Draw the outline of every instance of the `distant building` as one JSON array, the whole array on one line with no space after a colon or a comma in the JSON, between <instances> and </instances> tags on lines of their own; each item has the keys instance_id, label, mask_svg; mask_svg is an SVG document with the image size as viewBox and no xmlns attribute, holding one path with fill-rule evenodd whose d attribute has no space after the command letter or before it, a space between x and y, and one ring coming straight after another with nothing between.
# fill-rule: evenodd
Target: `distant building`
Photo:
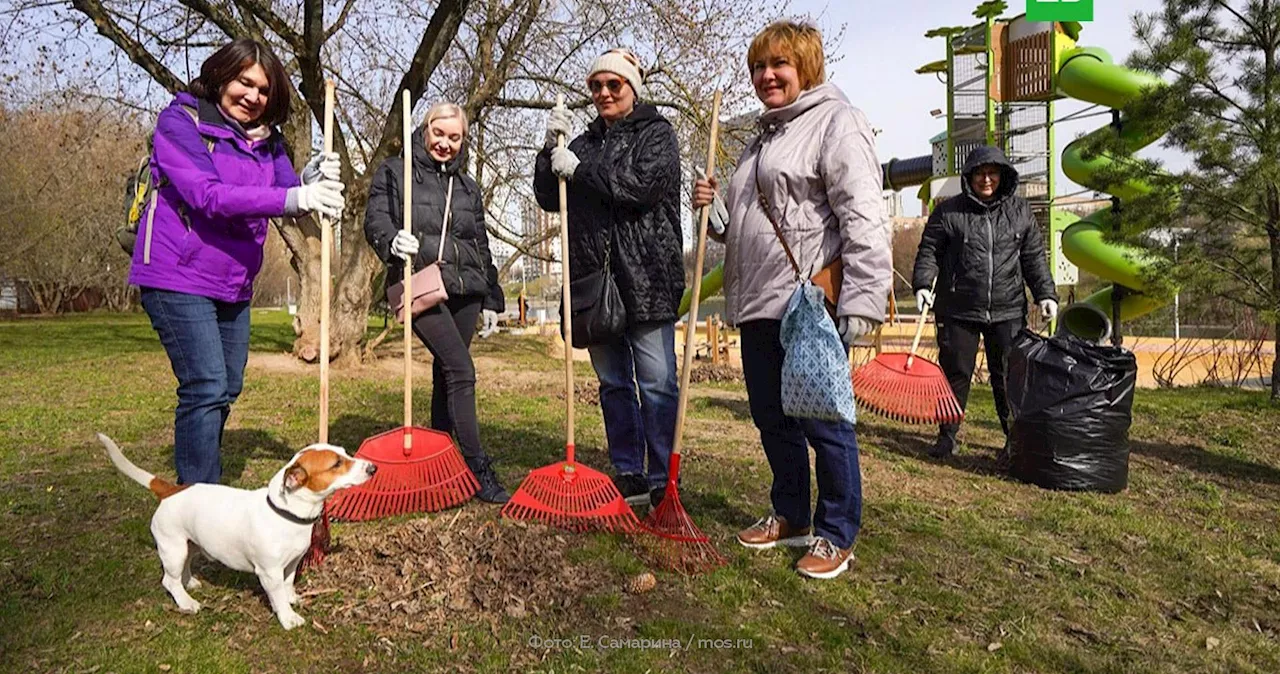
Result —
<instances>
[{"instance_id":1,"label":"distant building","mask_svg":"<svg viewBox=\"0 0 1280 674\"><path fill-rule=\"evenodd\" d=\"M903 216L903 206L902 193L895 191L884 191L882 195L884 206L886 216L892 219Z\"/></svg>"},{"instance_id":2,"label":"distant building","mask_svg":"<svg viewBox=\"0 0 1280 674\"><path fill-rule=\"evenodd\" d=\"M19 279L14 279L0 275L0 312L33 313L38 312L38 306L27 282Z\"/></svg>"},{"instance_id":3,"label":"distant building","mask_svg":"<svg viewBox=\"0 0 1280 674\"><path fill-rule=\"evenodd\" d=\"M559 264L552 261L559 258L559 236L552 236L540 241L536 241L540 235L554 228L558 228L558 215L542 210L533 199L528 199L525 204L524 215L522 222L522 239L527 242L534 241L529 251L538 259L529 260L525 258L528 263L526 280L530 280L544 276L548 276L559 269Z\"/></svg>"},{"instance_id":4,"label":"distant building","mask_svg":"<svg viewBox=\"0 0 1280 674\"><path fill-rule=\"evenodd\" d=\"M1072 213L1080 217L1084 217L1101 209L1112 206L1109 198L1097 198L1081 196L1073 197L1060 197L1054 200L1054 207L1059 210Z\"/></svg>"}]
</instances>

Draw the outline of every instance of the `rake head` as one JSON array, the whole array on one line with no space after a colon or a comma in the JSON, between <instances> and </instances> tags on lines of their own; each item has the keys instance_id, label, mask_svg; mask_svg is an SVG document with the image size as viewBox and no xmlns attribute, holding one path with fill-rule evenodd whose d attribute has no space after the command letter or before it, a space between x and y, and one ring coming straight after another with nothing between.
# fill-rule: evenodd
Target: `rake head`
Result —
<instances>
[{"instance_id":1,"label":"rake head","mask_svg":"<svg viewBox=\"0 0 1280 674\"><path fill-rule=\"evenodd\" d=\"M320 519L313 525L309 547L299 562L298 573L305 572L322 564L330 548L331 539L329 517L326 510L322 510Z\"/></svg>"},{"instance_id":2,"label":"rake head","mask_svg":"<svg viewBox=\"0 0 1280 674\"><path fill-rule=\"evenodd\" d=\"M366 439L354 457L369 460L379 468L376 474L364 484L334 493L326 505L326 511L334 520L363 521L404 513L433 512L467 502L480 487L448 433L416 427L402 427ZM411 449L406 453L404 443L406 432L412 436Z\"/></svg>"},{"instance_id":3,"label":"rake head","mask_svg":"<svg viewBox=\"0 0 1280 674\"><path fill-rule=\"evenodd\" d=\"M908 424L928 424L961 423L965 413L957 401L941 368L929 360L916 356L908 367L908 353L883 353L856 370L853 377L853 386L856 399L862 407L878 415Z\"/></svg>"},{"instance_id":4,"label":"rake head","mask_svg":"<svg viewBox=\"0 0 1280 674\"><path fill-rule=\"evenodd\" d=\"M672 480L668 483L663 500L643 521L642 526L653 537L646 537L643 544L652 564L663 569L689 575L710 571L725 565L727 561L692 520L681 503L676 482Z\"/></svg>"},{"instance_id":5,"label":"rake head","mask_svg":"<svg viewBox=\"0 0 1280 674\"><path fill-rule=\"evenodd\" d=\"M604 474L572 461L564 461L533 470L525 479L501 511L501 516L512 519L536 521L555 527L577 532L588 531L601 531L633 533L640 527L639 521L612 481Z\"/></svg>"}]
</instances>

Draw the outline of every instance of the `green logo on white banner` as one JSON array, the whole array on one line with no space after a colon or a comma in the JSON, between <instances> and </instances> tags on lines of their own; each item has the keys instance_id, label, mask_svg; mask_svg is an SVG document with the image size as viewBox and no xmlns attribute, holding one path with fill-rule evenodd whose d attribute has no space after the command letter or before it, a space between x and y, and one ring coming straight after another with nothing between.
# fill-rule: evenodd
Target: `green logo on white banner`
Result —
<instances>
[{"instance_id":1,"label":"green logo on white banner","mask_svg":"<svg viewBox=\"0 0 1280 674\"><path fill-rule=\"evenodd\" d=\"M1085 22L1093 20L1093 0L1027 0L1026 20L1037 22L1060 21L1078 21Z\"/></svg>"}]
</instances>

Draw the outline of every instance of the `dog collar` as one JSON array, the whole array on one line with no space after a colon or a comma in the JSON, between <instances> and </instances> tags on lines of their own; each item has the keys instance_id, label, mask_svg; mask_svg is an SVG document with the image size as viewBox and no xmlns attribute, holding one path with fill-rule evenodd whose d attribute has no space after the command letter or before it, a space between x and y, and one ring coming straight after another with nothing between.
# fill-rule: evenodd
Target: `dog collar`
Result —
<instances>
[{"instance_id":1,"label":"dog collar","mask_svg":"<svg viewBox=\"0 0 1280 674\"><path fill-rule=\"evenodd\" d=\"M273 511L285 519L293 523L301 525L310 525L315 523L319 518L319 516L311 518L302 518L285 509L280 507L273 502L269 493L266 496L267 503Z\"/></svg>"}]
</instances>

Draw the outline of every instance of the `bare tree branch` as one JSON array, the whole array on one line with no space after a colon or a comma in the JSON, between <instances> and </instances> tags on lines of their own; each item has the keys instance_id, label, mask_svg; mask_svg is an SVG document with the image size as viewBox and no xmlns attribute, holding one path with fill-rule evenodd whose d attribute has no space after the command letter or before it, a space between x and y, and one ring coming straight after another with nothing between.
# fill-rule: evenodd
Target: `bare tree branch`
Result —
<instances>
[{"instance_id":1,"label":"bare tree branch","mask_svg":"<svg viewBox=\"0 0 1280 674\"><path fill-rule=\"evenodd\" d=\"M246 27L237 21L220 7L213 6L205 0L179 0L180 3L217 25L221 30L229 36L237 36L246 33Z\"/></svg>"},{"instance_id":2,"label":"bare tree branch","mask_svg":"<svg viewBox=\"0 0 1280 674\"><path fill-rule=\"evenodd\" d=\"M336 21L325 31L324 38L326 42L341 30L345 25L350 12L356 1L357 0L346 0Z\"/></svg>"},{"instance_id":3,"label":"bare tree branch","mask_svg":"<svg viewBox=\"0 0 1280 674\"><path fill-rule=\"evenodd\" d=\"M111 17L103 4L98 0L71 0L72 6L91 20L100 34L110 40L126 54L132 62L142 68L157 82L171 92L175 92L185 89L185 84L167 67L152 55L144 46L131 36L125 33Z\"/></svg>"},{"instance_id":4,"label":"bare tree branch","mask_svg":"<svg viewBox=\"0 0 1280 674\"><path fill-rule=\"evenodd\" d=\"M465 107L468 115L474 118L504 86L517 51L517 46L521 47L525 44L529 31L541 8L541 0L525 0L525 8L518 27L509 44L503 51L496 64L492 64L493 43L497 40L499 30L515 11L517 3L513 3L488 23L480 44L483 54L480 65L473 72L473 88ZM480 77L484 78L482 83L476 81Z\"/></svg>"},{"instance_id":5,"label":"bare tree branch","mask_svg":"<svg viewBox=\"0 0 1280 674\"><path fill-rule=\"evenodd\" d=\"M301 36L280 16L274 12L260 0L233 0L241 10L250 14L262 22L295 50L299 52L304 51L304 44ZM311 0L306 3L310 4Z\"/></svg>"},{"instance_id":6,"label":"bare tree branch","mask_svg":"<svg viewBox=\"0 0 1280 674\"><path fill-rule=\"evenodd\" d=\"M442 35L454 36L471 0L440 0L419 43L409 66L396 89L387 108L388 112L382 136L378 144L378 149L371 158L374 164L381 162L397 144L402 122L403 112L398 104L400 91L409 90L412 103L421 98L427 82L449 47L449 40L440 39Z\"/></svg>"}]
</instances>

